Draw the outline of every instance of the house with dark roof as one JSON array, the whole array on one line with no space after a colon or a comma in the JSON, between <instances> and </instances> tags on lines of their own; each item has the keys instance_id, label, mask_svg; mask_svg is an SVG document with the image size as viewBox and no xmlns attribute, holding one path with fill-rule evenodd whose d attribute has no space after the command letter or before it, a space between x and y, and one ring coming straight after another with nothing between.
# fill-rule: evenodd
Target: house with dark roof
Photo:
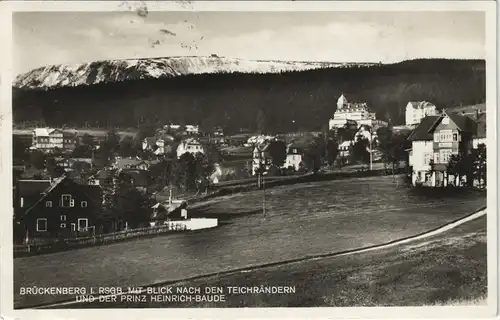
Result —
<instances>
[{"instance_id":1,"label":"house with dark roof","mask_svg":"<svg viewBox=\"0 0 500 320\"><path fill-rule=\"evenodd\" d=\"M50 179L44 180L39 180L32 179L28 180L18 180L14 188L14 193L13 191L14 199L14 216L17 218L23 216L26 210L32 206L41 198L42 194L50 185L52 181Z\"/></svg>"},{"instance_id":2,"label":"house with dark roof","mask_svg":"<svg viewBox=\"0 0 500 320\"><path fill-rule=\"evenodd\" d=\"M461 183L457 177L448 176L446 171L451 155L458 154L466 154L470 153L473 147L473 140L477 133L477 123L469 117L452 113L443 112L441 116L428 116L422 119L420 123L411 133L408 138L412 143L412 147L409 151L409 164L413 168L412 181L413 185L438 186L445 186L451 183L457 185ZM432 162L434 165L434 173L429 173Z\"/></svg>"},{"instance_id":3,"label":"house with dark roof","mask_svg":"<svg viewBox=\"0 0 500 320\"><path fill-rule=\"evenodd\" d=\"M63 176L52 181L38 196L37 200L26 205L22 216L18 218L24 226L29 238L54 238L66 235L73 231L86 231L90 228L95 226L97 219L102 207L102 196L100 187L92 185L81 185L63 175Z\"/></svg>"}]
</instances>

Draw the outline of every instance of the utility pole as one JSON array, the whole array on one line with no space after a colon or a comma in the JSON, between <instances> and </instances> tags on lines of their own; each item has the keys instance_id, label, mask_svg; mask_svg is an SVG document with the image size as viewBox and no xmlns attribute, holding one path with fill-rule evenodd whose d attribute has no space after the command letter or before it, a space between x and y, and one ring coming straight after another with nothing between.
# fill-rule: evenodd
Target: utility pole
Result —
<instances>
[{"instance_id":1,"label":"utility pole","mask_svg":"<svg viewBox=\"0 0 500 320\"><path fill-rule=\"evenodd\" d=\"M264 175L262 179L263 193L263 213L265 219L266 217L266 202L265 185L265 178Z\"/></svg>"},{"instance_id":2,"label":"utility pole","mask_svg":"<svg viewBox=\"0 0 500 320\"><path fill-rule=\"evenodd\" d=\"M373 159L372 152L372 148L373 132L372 128L370 125L370 130L369 147L370 151L369 149L370 155L370 171L372 171L373 167L372 163Z\"/></svg>"}]
</instances>

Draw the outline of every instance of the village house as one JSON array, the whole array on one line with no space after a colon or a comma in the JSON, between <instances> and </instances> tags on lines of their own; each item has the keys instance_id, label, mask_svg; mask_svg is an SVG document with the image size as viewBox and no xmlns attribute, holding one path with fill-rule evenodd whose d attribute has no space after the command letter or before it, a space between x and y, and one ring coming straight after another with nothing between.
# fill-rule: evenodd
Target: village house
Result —
<instances>
[{"instance_id":1,"label":"village house","mask_svg":"<svg viewBox=\"0 0 500 320\"><path fill-rule=\"evenodd\" d=\"M168 134L163 130L159 130L155 136L147 137L142 141L142 150L154 153L156 155L163 155L168 153L172 151L172 145L174 138L172 135Z\"/></svg>"},{"instance_id":2,"label":"village house","mask_svg":"<svg viewBox=\"0 0 500 320\"><path fill-rule=\"evenodd\" d=\"M303 152L302 147L296 144L292 143L287 146L287 154L285 163L282 168L292 168L296 171L298 171L303 160Z\"/></svg>"},{"instance_id":3,"label":"village house","mask_svg":"<svg viewBox=\"0 0 500 320\"><path fill-rule=\"evenodd\" d=\"M165 141L162 139L158 139L155 137L147 137L143 140L142 145L142 150L144 151L148 151L153 153L156 155L161 155L165 154Z\"/></svg>"},{"instance_id":4,"label":"village house","mask_svg":"<svg viewBox=\"0 0 500 320\"><path fill-rule=\"evenodd\" d=\"M340 144L339 143L338 149L339 153L338 154L340 158L342 158L347 159L350 155L354 142L352 141L345 141Z\"/></svg>"},{"instance_id":5,"label":"village house","mask_svg":"<svg viewBox=\"0 0 500 320\"><path fill-rule=\"evenodd\" d=\"M271 167L272 163L272 159L268 149L270 145L270 141L265 141L255 145L253 152L252 161L252 175L256 175L261 167L264 171L264 173L268 171Z\"/></svg>"},{"instance_id":6,"label":"village house","mask_svg":"<svg viewBox=\"0 0 500 320\"><path fill-rule=\"evenodd\" d=\"M114 163L110 166L114 169L132 169L149 170L151 163L147 161L137 158L126 158L116 157Z\"/></svg>"},{"instance_id":7,"label":"village house","mask_svg":"<svg viewBox=\"0 0 500 320\"><path fill-rule=\"evenodd\" d=\"M185 220L188 218L187 213L187 201L183 200L173 200L171 191L170 193L168 201L160 201L151 207L152 211L150 226L157 226L163 224L168 221L172 221Z\"/></svg>"},{"instance_id":8,"label":"village house","mask_svg":"<svg viewBox=\"0 0 500 320\"><path fill-rule=\"evenodd\" d=\"M149 184L149 176L147 170L136 169L132 169L104 169L99 171L93 176L89 178L88 183L90 185L95 185L105 187L109 187L114 186L116 181L116 177L121 174L123 178L126 178L131 185L140 191L145 192Z\"/></svg>"},{"instance_id":9,"label":"village house","mask_svg":"<svg viewBox=\"0 0 500 320\"><path fill-rule=\"evenodd\" d=\"M86 231L95 226L97 216L101 209L102 199L101 190L98 186L84 185L79 185L64 175L52 181L46 189L40 193L37 201L28 205L25 203L21 203L21 207L26 209L20 220L30 238L47 237L56 237L68 234L72 231Z\"/></svg>"},{"instance_id":10,"label":"village house","mask_svg":"<svg viewBox=\"0 0 500 320\"><path fill-rule=\"evenodd\" d=\"M216 126L214 132L214 136L219 137L223 137L224 135L223 128L219 126Z\"/></svg>"},{"instance_id":11,"label":"village house","mask_svg":"<svg viewBox=\"0 0 500 320\"><path fill-rule=\"evenodd\" d=\"M435 105L429 102L425 101L409 101L406 107L405 120L406 125L416 125L421 122L421 120L427 116L435 116L439 113Z\"/></svg>"},{"instance_id":12,"label":"village house","mask_svg":"<svg viewBox=\"0 0 500 320\"><path fill-rule=\"evenodd\" d=\"M372 143L376 144L378 140L377 139L377 133L370 127L366 125L362 125L359 129L354 136L354 142L356 142L360 140L361 139L365 139L372 142Z\"/></svg>"},{"instance_id":13,"label":"village house","mask_svg":"<svg viewBox=\"0 0 500 320\"><path fill-rule=\"evenodd\" d=\"M62 131L62 130L50 128L37 128L32 131L32 145L30 149L35 150L39 150L46 153L52 152L57 149L61 150L63 152L68 152L74 150L76 145L76 134Z\"/></svg>"},{"instance_id":14,"label":"village house","mask_svg":"<svg viewBox=\"0 0 500 320\"><path fill-rule=\"evenodd\" d=\"M446 171L451 155L456 154L468 154L472 151L474 137L477 136L477 125L471 118L461 115L443 112L441 116L428 116L424 118L412 132L408 138L412 143L412 147L409 151L409 164L413 168L412 181L413 185L421 184L427 186L446 186L450 184L459 185L458 177L448 176ZM432 161L434 164L434 171L431 175L429 172Z\"/></svg>"},{"instance_id":15,"label":"village house","mask_svg":"<svg viewBox=\"0 0 500 320\"><path fill-rule=\"evenodd\" d=\"M185 128L185 133L189 135L198 135L200 133L199 126L197 125L186 125Z\"/></svg>"},{"instance_id":16,"label":"village house","mask_svg":"<svg viewBox=\"0 0 500 320\"><path fill-rule=\"evenodd\" d=\"M163 127L165 130L174 131L179 131L181 129L181 125L171 124L166 124L168 125L164 125Z\"/></svg>"},{"instance_id":17,"label":"village house","mask_svg":"<svg viewBox=\"0 0 500 320\"><path fill-rule=\"evenodd\" d=\"M188 152L193 154L194 155L199 152L200 153L205 153L205 151L203 147L199 141L197 139L193 138L190 138L183 140L178 146L176 150L177 158L180 158L183 154Z\"/></svg>"},{"instance_id":18,"label":"village house","mask_svg":"<svg viewBox=\"0 0 500 320\"><path fill-rule=\"evenodd\" d=\"M333 118L329 120L329 129L339 128L343 127L347 124L351 124L354 120L358 126L365 125L371 126L376 130L377 128L387 126L387 122L380 120L376 119L376 114L371 112L367 104L368 103L350 103L343 94L339 98L337 102L337 109L335 113Z\"/></svg>"},{"instance_id":19,"label":"village house","mask_svg":"<svg viewBox=\"0 0 500 320\"><path fill-rule=\"evenodd\" d=\"M59 157L55 159L56 161L56 165L62 168L66 171L71 171L74 167L76 165L82 165L83 167L92 168L94 164L93 159L89 158L61 158Z\"/></svg>"}]
</instances>

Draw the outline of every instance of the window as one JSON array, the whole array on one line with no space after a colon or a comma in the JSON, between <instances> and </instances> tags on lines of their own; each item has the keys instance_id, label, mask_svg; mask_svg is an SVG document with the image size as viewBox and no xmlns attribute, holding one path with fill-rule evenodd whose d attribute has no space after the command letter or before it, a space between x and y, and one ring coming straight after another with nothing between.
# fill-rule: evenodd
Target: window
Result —
<instances>
[{"instance_id":1,"label":"window","mask_svg":"<svg viewBox=\"0 0 500 320\"><path fill-rule=\"evenodd\" d=\"M46 208L51 208L52 206L52 201L46 201Z\"/></svg>"},{"instance_id":2,"label":"window","mask_svg":"<svg viewBox=\"0 0 500 320\"><path fill-rule=\"evenodd\" d=\"M440 154L436 152L435 154L434 152L434 162L436 163L440 163Z\"/></svg>"},{"instance_id":3,"label":"window","mask_svg":"<svg viewBox=\"0 0 500 320\"><path fill-rule=\"evenodd\" d=\"M440 152L441 163L448 163L450 158L452 154L452 151L449 149L441 149Z\"/></svg>"},{"instance_id":4,"label":"window","mask_svg":"<svg viewBox=\"0 0 500 320\"><path fill-rule=\"evenodd\" d=\"M434 142L439 142L439 136L440 136L438 132L435 132L434 135Z\"/></svg>"},{"instance_id":5,"label":"window","mask_svg":"<svg viewBox=\"0 0 500 320\"><path fill-rule=\"evenodd\" d=\"M47 231L47 219L45 218L40 218L38 219L37 220L36 231L41 232Z\"/></svg>"},{"instance_id":6,"label":"window","mask_svg":"<svg viewBox=\"0 0 500 320\"><path fill-rule=\"evenodd\" d=\"M454 142L458 141L458 135L459 134L455 133L453 135L453 140Z\"/></svg>"},{"instance_id":7,"label":"window","mask_svg":"<svg viewBox=\"0 0 500 320\"><path fill-rule=\"evenodd\" d=\"M72 199L71 195L65 194L64 193L61 197L61 207L70 207L71 205Z\"/></svg>"},{"instance_id":8,"label":"window","mask_svg":"<svg viewBox=\"0 0 500 320\"><path fill-rule=\"evenodd\" d=\"M66 221L66 215L61 215L60 218L61 221Z\"/></svg>"},{"instance_id":9,"label":"window","mask_svg":"<svg viewBox=\"0 0 500 320\"><path fill-rule=\"evenodd\" d=\"M78 231L86 231L86 230L88 227L88 219L84 218L79 218L78 221Z\"/></svg>"},{"instance_id":10,"label":"window","mask_svg":"<svg viewBox=\"0 0 500 320\"><path fill-rule=\"evenodd\" d=\"M443 130L439 132L440 136L439 138L441 143L442 142L451 142L452 140L452 134L451 130Z\"/></svg>"},{"instance_id":11,"label":"window","mask_svg":"<svg viewBox=\"0 0 500 320\"><path fill-rule=\"evenodd\" d=\"M66 224L65 223L61 223L60 226L60 228L66 228Z\"/></svg>"},{"instance_id":12,"label":"window","mask_svg":"<svg viewBox=\"0 0 500 320\"><path fill-rule=\"evenodd\" d=\"M24 200L22 196L20 199L20 206L22 209L24 202Z\"/></svg>"},{"instance_id":13,"label":"window","mask_svg":"<svg viewBox=\"0 0 500 320\"><path fill-rule=\"evenodd\" d=\"M430 153L425 153L424 156L424 164L427 165L429 164L431 159L432 159L432 154Z\"/></svg>"}]
</instances>

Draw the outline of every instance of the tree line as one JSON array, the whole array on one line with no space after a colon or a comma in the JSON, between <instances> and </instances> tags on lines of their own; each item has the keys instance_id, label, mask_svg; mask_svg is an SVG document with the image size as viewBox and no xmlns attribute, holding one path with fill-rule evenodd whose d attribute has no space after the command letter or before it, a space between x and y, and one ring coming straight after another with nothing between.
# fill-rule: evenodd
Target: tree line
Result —
<instances>
[{"instance_id":1,"label":"tree line","mask_svg":"<svg viewBox=\"0 0 500 320\"><path fill-rule=\"evenodd\" d=\"M404 109L408 101L419 100L431 101L441 108L484 102L485 90L484 61L442 60L417 60L398 64L367 67L336 68L275 74L211 74L182 76L169 79L155 79L133 80L116 83L108 83L72 88L59 88L46 91L39 91L14 89L13 108L15 123L43 119L48 126L64 125L79 127L86 125L104 127L116 126L125 127L136 127L143 121L159 124L170 122L196 124L207 127L222 126L227 133L238 132L242 127L251 131L284 132L307 131L318 131L336 109L336 101L342 92L351 101L365 101L380 118L390 118L396 123L404 123Z\"/></svg>"}]
</instances>

